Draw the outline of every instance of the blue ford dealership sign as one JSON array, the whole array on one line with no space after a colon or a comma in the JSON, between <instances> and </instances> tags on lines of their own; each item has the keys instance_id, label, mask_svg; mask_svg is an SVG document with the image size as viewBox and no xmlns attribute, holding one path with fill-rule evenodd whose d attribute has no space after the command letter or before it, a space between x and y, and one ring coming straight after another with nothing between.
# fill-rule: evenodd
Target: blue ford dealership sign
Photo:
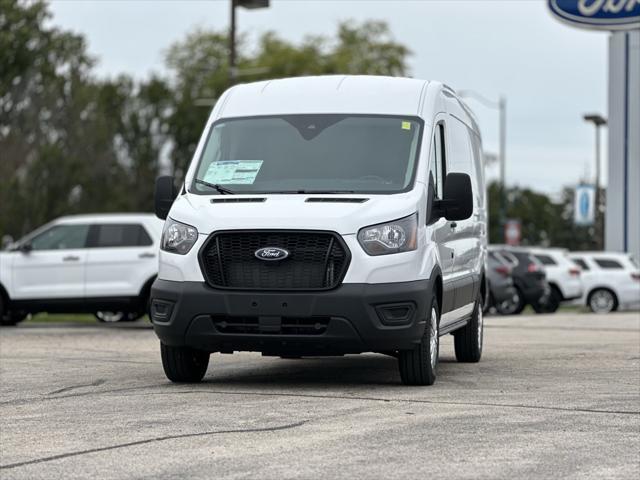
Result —
<instances>
[{"instance_id":1,"label":"blue ford dealership sign","mask_svg":"<svg viewBox=\"0 0 640 480\"><path fill-rule=\"evenodd\" d=\"M549 7L552 13L561 20L577 27L606 30L623 30L640 28L640 0L548 0Z\"/></svg>"},{"instance_id":2,"label":"blue ford dealership sign","mask_svg":"<svg viewBox=\"0 0 640 480\"><path fill-rule=\"evenodd\" d=\"M578 185L575 190L574 215L574 224L584 226L593 224L595 219L595 187L590 185Z\"/></svg>"}]
</instances>

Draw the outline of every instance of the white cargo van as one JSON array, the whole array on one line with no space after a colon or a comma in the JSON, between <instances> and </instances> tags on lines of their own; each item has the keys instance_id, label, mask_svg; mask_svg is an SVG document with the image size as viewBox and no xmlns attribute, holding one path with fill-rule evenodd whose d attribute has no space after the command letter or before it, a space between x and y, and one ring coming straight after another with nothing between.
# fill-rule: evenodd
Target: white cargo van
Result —
<instances>
[{"instance_id":1,"label":"white cargo van","mask_svg":"<svg viewBox=\"0 0 640 480\"><path fill-rule=\"evenodd\" d=\"M235 86L221 96L211 115L179 192L170 177L160 177L156 185L156 215L166 219L161 246L159 274L151 290L151 318L161 343L161 354L166 377L175 382L196 382L203 378L212 352L256 351L275 356L333 355L378 351L398 358L402 382L427 386L435 381L440 336L454 333L456 358L464 362L479 362L483 343L483 304L487 291L484 271L486 251L486 210L480 132L472 114L451 88L441 83L413 79L366 76L324 76L267 81Z\"/></svg>"}]
</instances>

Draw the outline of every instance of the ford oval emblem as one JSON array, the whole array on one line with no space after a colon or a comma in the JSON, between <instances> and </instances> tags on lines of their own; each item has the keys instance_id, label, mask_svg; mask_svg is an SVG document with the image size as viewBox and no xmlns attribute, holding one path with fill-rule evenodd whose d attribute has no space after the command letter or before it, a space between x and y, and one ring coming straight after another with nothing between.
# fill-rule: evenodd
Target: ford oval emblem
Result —
<instances>
[{"instance_id":1,"label":"ford oval emblem","mask_svg":"<svg viewBox=\"0 0 640 480\"><path fill-rule=\"evenodd\" d=\"M636 0L548 0L548 5L551 12L562 21L577 27L606 30L628 30L640 27L640 2Z\"/></svg>"},{"instance_id":2,"label":"ford oval emblem","mask_svg":"<svg viewBox=\"0 0 640 480\"><path fill-rule=\"evenodd\" d=\"M290 255L289 251L281 248L275 247L266 247L258 249L254 253L255 257L261 260L270 261L276 261L283 260Z\"/></svg>"}]
</instances>

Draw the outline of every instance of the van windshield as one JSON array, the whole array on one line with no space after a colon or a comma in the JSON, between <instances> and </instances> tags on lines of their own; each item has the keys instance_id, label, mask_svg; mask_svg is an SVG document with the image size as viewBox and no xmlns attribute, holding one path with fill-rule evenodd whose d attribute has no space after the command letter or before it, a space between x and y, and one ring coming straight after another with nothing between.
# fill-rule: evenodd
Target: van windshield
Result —
<instances>
[{"instance_id":1,"label":"van windshield","mask_svg":"<svg viewBox=\"0 0 640 480\"><path fill-rule=\"evenodd\" d=\"M198 194L255 193L395 193L410 190L416 167L423 120L413 117L318 114L235 118L216 122L210 130L189 191Z\"/></svg>"}]
</instances>

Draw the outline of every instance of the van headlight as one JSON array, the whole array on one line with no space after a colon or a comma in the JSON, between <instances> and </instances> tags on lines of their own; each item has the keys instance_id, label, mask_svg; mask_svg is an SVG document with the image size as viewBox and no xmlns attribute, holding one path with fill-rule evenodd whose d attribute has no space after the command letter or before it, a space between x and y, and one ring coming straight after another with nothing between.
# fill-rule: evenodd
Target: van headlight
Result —
<instances>
[{"instance_id":1,"label":"van headlight","mask_svg":"<svg viewBox=\"0 0 640 480\"><path fill-rule=\"evenodd\" d=\"M417 212L407 217L386 223L369 226L361 229L358 233L358 241L367 254L374 256L411 251L416 249L417 245Z\"/></svg>"},{"instance_id":2,"label":"van headlight","mask_svg":"<svg viewBox=\"0 0 640 480\"><path fill-rule=\"evenodd\" d=\"M198 239L198 232L196 228L176 221L170 218L169 217L165 223L162 235L161 244L161 249L168 252L184 255L189 252Z\"/></svg>"}]
</instances>

